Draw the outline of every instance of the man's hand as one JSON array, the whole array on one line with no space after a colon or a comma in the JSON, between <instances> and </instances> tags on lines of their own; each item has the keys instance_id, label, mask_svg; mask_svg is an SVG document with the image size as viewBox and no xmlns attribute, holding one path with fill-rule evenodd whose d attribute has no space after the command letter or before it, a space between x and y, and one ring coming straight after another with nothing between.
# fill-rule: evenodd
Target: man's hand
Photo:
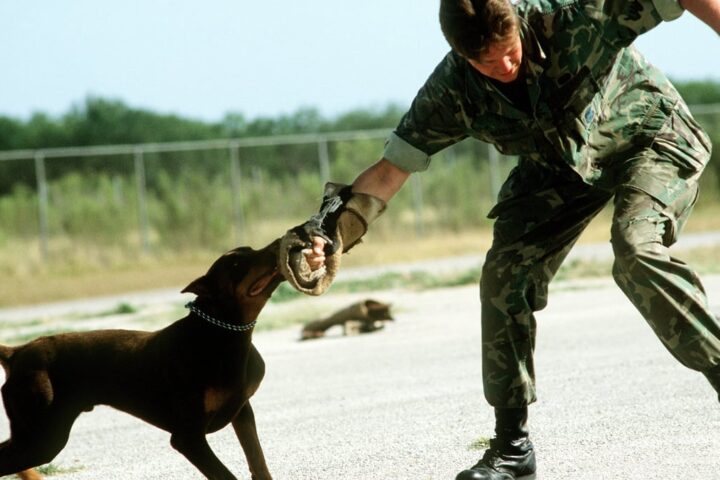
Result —
<instances>
[{"instance_id":1,"label":"man's hand","mask_svg":"<svg viewBox=\"0 0 720 480\"><path fill-rule=\"evenodd\" d=\"M398 190L410 174L394 165L386 159L381 159L358 176L352 186L328 182L325 187L320 211L304 223L288 230L281 240L280 250L278 254L278 265L281 273L293 288L308 295L322 295L331 285L339 270L342 256L360 242L369 225L381 215L386 207L387 202Z\"/></svg>"},{"instance_id":2,"label":"man's hand","mask_svg":"<svg viewBox=\"0 0 720 480\"><path fill-rule=\"evenodd\" d=\"M379 161L360 174L353 184L353 191L372 195L383 200L387 203L401 187L410 174L402 170L395 166L384 158ZM324 248L327 242L321 237L315 235L312 239L313 244L311 248L303 250L308 265L313 272L325 266L325 257Z\"/></svg>"},{"instance_id":3,"label":"man's hand","mask_svg":"<svg viewBox=\"0 0 720 480\"><path fill-rule=\"evenodd\" d=\"M308 249L304 250L305 255L308 265L312 271L318 270L324 266L325 262L325 257L324 248L327 242L321 237L315 235L312 239L312 247Z\"/></svg>"}]
</instances>

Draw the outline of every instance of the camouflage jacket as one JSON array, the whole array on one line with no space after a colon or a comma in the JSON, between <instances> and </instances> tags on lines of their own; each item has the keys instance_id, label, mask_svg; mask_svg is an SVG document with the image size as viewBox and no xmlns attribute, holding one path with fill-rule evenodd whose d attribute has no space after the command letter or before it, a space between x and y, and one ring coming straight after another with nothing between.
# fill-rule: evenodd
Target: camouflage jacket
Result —
<instances>
[{"instance_id":1,"label":"camouflage jacket","mask_svg":"<svg viewBox=\"0 0 720 480\"><path fill-rule=\"evenodd\" d=\"M576 173L587 183L602 185L613 165L622 164L633 146L651 145L660 130L669 124L687 131L680 140L689 142L706 155L682 155L670 162L688 163L674 166L690 173L700 171L707 160L708 138L693 119L674 87L661 72L649 64L631 44L635 38L663 21L677 18L684 12L676 0L519 0L515 6L520 18L525 72L530 110L524 110L516 106L485 77L474 70L465 59L455 52L447 54L418 93L412 105L386 143L384 157L406 171L421 171L428 167L431 155L469 136L493 144L502 153L540 162L551 168ZM666 185L648 185L648 189L661 196Z\"/></svg>"}]
</instances>

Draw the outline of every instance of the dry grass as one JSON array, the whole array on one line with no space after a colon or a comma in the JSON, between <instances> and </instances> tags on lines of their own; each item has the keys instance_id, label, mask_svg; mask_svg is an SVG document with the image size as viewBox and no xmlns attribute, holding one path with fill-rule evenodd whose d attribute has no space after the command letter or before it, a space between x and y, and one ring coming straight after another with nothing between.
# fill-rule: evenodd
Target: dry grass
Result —
<instances>
[{"instance_id":1,"label":"dry grass","mask_svg":"<svg viewBox=\"0 0 720 480\"><path fill-rule=\"evenodd\" d=\"M5 268L0 273L0 307L12 306L164 288L181 288L195 278L205 272L210 264L222 252L194 252L169 258L141 258L133 262L117 260L122 256L111 252L93 253L81 247L63 265L44 267L37 256L35 246L25 244L10 251L2 251L3 265L14 264L13 268ZM359 246L343 260L345 267L366 266L472 254L482 255L488 248L491 242L491 231L479 230L426 235L421 238L406 236L391 238L374 238L371 230L364 245ZM609 240L609 227L610 213L606 210L588 228L581 238L580 243L604 242ZM699 210L687 225L686 231L697 231L720 230L720 218L712 208Z\"/></svg>"},{"instance_id":2,"label":"dry grass","mask_svg":"<svg viewBox=\"0 0 720 480\"><path fill-rule=\"evenodd\" d=\"M186 258L178 258L172 261L150 261L140 262L134 266L110 267L106 269L90 268L86 270L77 270L72 273L64 271L43 270L36 273L17 275L11 278L5 277L0 278L0 290L4 293L0 301L0 306L22 305L88 297L117 294L127 292L167 288L181 288L206 271L213 257L208 256L207 260L196 257Z\"/></svg>"}]
</instances>

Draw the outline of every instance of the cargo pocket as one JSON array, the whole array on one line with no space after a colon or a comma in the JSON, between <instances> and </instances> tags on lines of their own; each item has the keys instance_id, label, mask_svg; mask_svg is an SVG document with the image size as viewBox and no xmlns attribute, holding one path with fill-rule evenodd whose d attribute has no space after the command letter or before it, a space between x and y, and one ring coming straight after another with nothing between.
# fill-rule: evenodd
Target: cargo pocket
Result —
<instances>
[{"instance_id":1,"label":"cargo pocket","mask_svg":"<svg viewBox=\"0 0 720 480\"><path fill-rule=\"evenodd\" d=\"M687 178L701 172L705 167L710 158L711 144L708 136L692 116L684 104L681 102L668 113L668 119L654 136L650 146L663 159L677 165L683 178Z\"/></svg>"},{"instance_id":2,"label":"cargo pocket","mask_svg":"<svg viewBox=\"0 0 720 480\"><path fill-rule=\"evenodd\" d=\"M676 242L688 219L698 198L699 194L698 184L694 182L687 185L687 189L682 194L678 196L675 202L664 209L662 213L667 219L667 226L663 240L664 245L669 247Z\"/></svg>"}]
</instances>

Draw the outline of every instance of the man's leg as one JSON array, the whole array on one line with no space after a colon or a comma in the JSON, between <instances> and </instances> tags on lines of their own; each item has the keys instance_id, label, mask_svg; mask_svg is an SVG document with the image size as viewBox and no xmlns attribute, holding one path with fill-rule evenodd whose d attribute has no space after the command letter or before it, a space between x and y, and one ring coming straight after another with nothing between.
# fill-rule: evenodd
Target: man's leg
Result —
<instances>
[{"instance_id":1,"label":"man's leg","mask_svg":"<svg viewBox=\"0 0 720 480\"><path fill-rule=\"evenodd\" d=\"M612 242L615 254L613 273L616 282L648 322L667 349L684 365L705 374L720 394L720 324L709 308L707 297L699 278L690 267L670 255L668 248L676 240L677 234L689 215L697 195L697 185L694 181L688 183L685 191L675 197L668 206L649 195L632 187L621 187L616 194L612 233Z\"/></svg>"},{"instance_id":2,"label":"man's leg","mask_svg":"<svg viewBox=\"0 0 720 480\"><path fill-rule=\"evenodd\" d=\"M533 356L536 324L533 312L545 308L549 283L584 228L611 198L610 193L592 189L573 177L564 178L528 164L521 164L504 185L500 201L490 214L496 218L493 244L487 255L481 279L483 373L484 393L487 400L495 409L496 422L495 437L484 457L473 467L460 473L456 480L498 480L534 478L535 458L527 424L527 406L536 400Z\"/></svg>"},{"instance_id":3,"label":"man's leg","mask_svg":"<svg viewBox=\"0 0 720 480\"><path fill-rule=\"evenodd\" d=\"M489 404L498 408L525 407L536 400L533 357L536 323L534 312L541 310L547 305L548 285L584 229L610 199L611 193L590 188L579 180L558 178L544 183L542 190L531 190L527 193L514 195L506 201L500 202L493 212L497 214L494 230L494 239L483 266L480 289L482 324L484 394Z\"/></svg>"}]
</instances>

